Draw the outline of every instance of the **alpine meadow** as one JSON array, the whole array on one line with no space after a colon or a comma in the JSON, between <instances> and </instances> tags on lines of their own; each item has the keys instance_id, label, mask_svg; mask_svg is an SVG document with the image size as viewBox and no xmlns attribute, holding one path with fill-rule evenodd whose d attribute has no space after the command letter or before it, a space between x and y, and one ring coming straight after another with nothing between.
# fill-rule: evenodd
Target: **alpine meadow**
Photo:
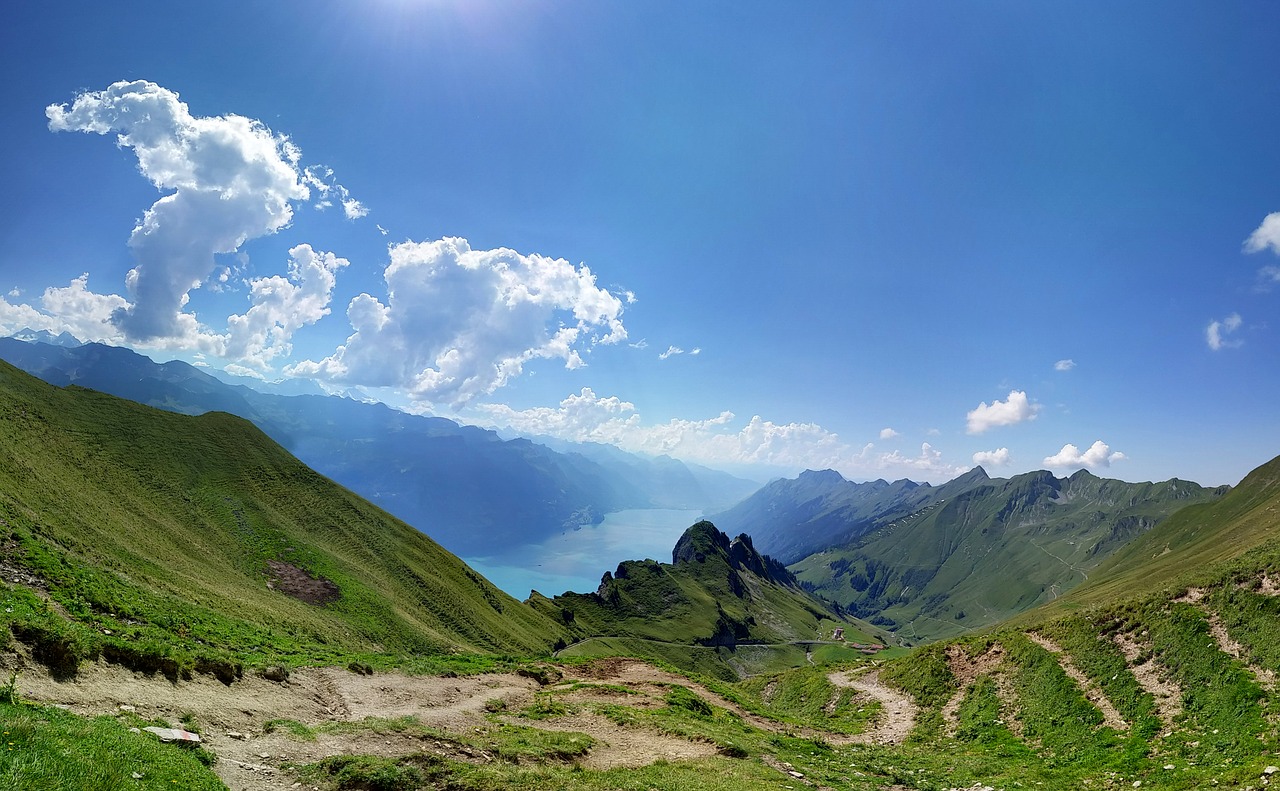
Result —
<instances>
[{"instance_id":1,"label":"alpine meadow","mask_svg":"<svg viewBox=\"0 0 1280 791\"><path fill-rule=\"evenodd\" d=\"M22 791L424 791L930 791L1263 789L1280 782L1280 344L1280 171L1273 134L1280 122L1280 9L1268 3L737 3L433 0L101 4L78 1L14 6L1 26L0 161L7 176L0 243L0 788Z\"/></svg>"}]
</instances>

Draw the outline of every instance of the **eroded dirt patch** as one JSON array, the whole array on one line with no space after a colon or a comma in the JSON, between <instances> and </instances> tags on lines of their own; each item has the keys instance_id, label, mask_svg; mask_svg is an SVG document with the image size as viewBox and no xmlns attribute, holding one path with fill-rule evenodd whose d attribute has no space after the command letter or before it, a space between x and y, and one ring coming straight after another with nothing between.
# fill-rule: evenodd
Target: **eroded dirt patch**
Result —
<instances>
[{"instance_id":1,"label":"eroded dirt patch","mask_svg":"<svg viewBox=\"0 0 1280 791\"><path fill-rule=\"evenodd\" d=\"M957 684L958 689L941 710L945 729L948 735L954 735L958 726L958 711L970 686L982 676L991 676L997 680L997 688L1001 703L1002 717L1005 722L1012 722L1013 700L1008 684L1000 684L1004 677L1005 649L998 643L991 645L985 652L973 658L961 645L953 644L947 647L946 654L949 669Z\"/></svg>"},{"instance_id":2,"label":"eroded dirt patch","mask_svg":"<svg viewBox=\"0 0 1280 791\"><path fill-rule=\"evenodd\" d=\"M341 596L339 588L334 582L318 575L313 575L298 566L278 560L268 560L267 564L270 574L267 586L308 604L321 605L338 600Z\"/></svg>"},{"instance_id":3,"label":"eroded dirt patch","mask_svg":"<svg viewBox=\"0 0 1280 791\"><path fill-rule=\"evenodd\" d=\"M1165 725L1165 735L1171 733L1174 720L1182 713L1182 690L1177 684L1163 675L1159 670L1149 646L1145 646L1129 634L1117 633L1112 639L1124 656L1131 672L1141 687L1153 697L1158 715Z\"/></svg>"},{"instance_id":4,"label":"eroded dirt patch","mask_svg":"<svg viewBox=\"0 0 1280 791\"><path fill-rule=\"evenodd\" d=\"M879 670L854 676L854 671L833 672L827 677L833 685L855 689L880 702L881 710L874 727L861 734L845 737L826 737L833 744L899 744L907 737L915 724L918 707L908 695L884 684L879 677Z\"/></svg>"},{"instance_id":5,"label":"eroded dirt patch","mask_svg":"<svg viewBox=\"0 0 1280 791\"><path fill-rule=\"evenodd\" d=\"M1061 647L1043 635L1033 632L1027 632L1027 637L1053 655L1064 672L1081 690L1087 699L1102 713L1104 718L1103 725L1118 730L1127 730L1128 724L1121 716L1116 708L1097 685L1075 665Z\"/></svg>"}]
</instances>

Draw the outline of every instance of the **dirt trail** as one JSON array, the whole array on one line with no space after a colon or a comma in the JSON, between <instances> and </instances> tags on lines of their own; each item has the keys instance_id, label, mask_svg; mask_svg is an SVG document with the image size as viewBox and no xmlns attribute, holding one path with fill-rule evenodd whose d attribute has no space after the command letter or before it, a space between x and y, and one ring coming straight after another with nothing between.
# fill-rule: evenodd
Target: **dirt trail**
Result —
<instances>
[{"instance_id":1,"label":"dirt trail","mask_svg":"<svg viewBox=\"0 0 1280 791\"><path fill-rule=\"evenodd\" d=\"M882 704L881 714L873 728L861 734L847 737L826 737L833 744L899 744L908 736L916 721L917 707L909 696L884 684L879 677L879 670L854 676L855 670L832 673L828 677L831 683L839 687L847 687L868 694Z\"/></svg>"},{"instance_id":2,"label":"dirt trail","mask_svg":"<svg viewBox=\"0 0 1280 791\"><path fill-rule=\"evenodd\" d=\"M1054 655L1057 662L1067 676L1073 680L1092 704L1100 710L1104 718L1103 725L1121 731L1128 730L1128 724L1099 687L1074 665L1063 649L1044 636L1034 632L1027 632L1026 636L1040 646Z\"/></svg>"},{"instance_id":3,"label":"dirt trail","mask_svg":"<svg viewBox=\"0 0 1280 791\"><path fill-rule=\"evenodd\" d=\"M485 734L499 726L486 717L486 704L498 699L511 711L531 704L539 683L516 674L490 674L460 679L385 673L366 676L336 668L307 668L293 671L285 683L249 676L228 686L205 674L175 684L158 675L147 676L106 662L84 663L74 681L57 682L25 655L0 655L0 665L19 669L18 688L24 700L60 706L81 715L119 714L126 709L147 720L160 719L178 726L185 715L192 715L206 746L220 756L215 770L232 791L293 789L298 779L280 767L286 763L310 763L337 754L368 754L394 757L426 752L458 760L481 762L495 759L483 750L415 731L383 732L371 728L342 733L317 733L314 742L291 738L285 727L266 733L265 725L272 720L292 720L311 726L376 718L412 717L423 726L485 742ZM621 727L598 715L585 712L551 720L531 721L505 716L506 722L548 730L586 733L598 742L580 763L596 769L642 766L660 760L685 760L713 755L716 747L639 727ZM666 683L681 683L757 725L776 731L777 725L748 713L688 680L635 661L622 660L569 669L568 681L589 679L649 691L654 695L628 695L627 706L660 706ZM607 693L586 691L567 693L567 700L607 697Z\"/></svg>"}]
</instances>

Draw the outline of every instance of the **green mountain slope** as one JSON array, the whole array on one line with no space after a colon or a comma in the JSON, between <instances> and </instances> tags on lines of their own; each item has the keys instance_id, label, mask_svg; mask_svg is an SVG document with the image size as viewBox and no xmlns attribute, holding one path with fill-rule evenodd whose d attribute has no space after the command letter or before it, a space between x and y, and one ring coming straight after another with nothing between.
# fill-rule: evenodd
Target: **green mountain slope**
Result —
<instances>
[{"instance_id":1,"label":"green mountain slope","mask_svg":"<svg viewBox=\"0 0 1280 791\"><path fill-rule=\"evenodd\" d=\"M3 617L16 622L16 631L55 654L132 656L149 650L153 661L189 668L201 657L227 657L257 662L313 657L330 647L336 652L434 653L457 650L540 653L560 636L563 628L500 591L421 533L304 466L248 422L220 412L193 417L161 411L78 387L56 388L0 362L0 535L5 575L47 591L51 606L28 595Z\"/></svg>"},{"instance_id":2,"label":"green mountain slope","mask_svg":"<svg viewBox=\"0 0 1280 791\"><path fill-rule=\"evenodd\" d=\"M732 654L738 646L752 644L773 645L830 640L833 627L845 627L847 641L869 643L889 640L885 632L851 618L838 608L807 593L781 563L758 553L746 535L731 540L706 520L691 526L676 544L671 565L650 560L622 562L613 573L605 572L599 589L593 594L566 593L551 599L536 594L530 601L534 608L567 626L574 639L625 638L667 646L657 653L668 662L707 669L688 657L697 657L700 652L686 650L692 647L721 649L725 667L733 665ZM628 650L652 656L656 649L639 642L623 643Z\"/></svg>"},{"instance_id":3,"label":"green mountain slope","mask_svg":"<svg viewBox=\"0 0 1280 791\"><path fill-rule=\"evenodd\" d=\"M953 496L936 498L916 512L901 515L842 546L814 554L790 567L804 585L854 612L911 639L933 639L992 624L1055 598L1084 581L1112 553L1180 508L1218 498L1223 492L1176 479L1159 483L1131 483L1099 478L1083 470L1063 480L1041 470L1005 479L966 480ZM948 494L957 490L949 484L936 490Z\"/></svg>"},{"instance_id":4,"label":"green mountain slope","mask_svg":"<svg viewBox=\"0 0 1280 791\"><path fill-rule=\"evenodd\" d=\"M1254 470L1221 499L1182 509L1150 531L1134 539L1101 564L1088 582L1075 590L1060 603L1064 607L1073 607L1156 590L1184 578L1192 578L1210 568L1276 540L1280 531L1280 456Z\"/></svg>"}]
</instances>

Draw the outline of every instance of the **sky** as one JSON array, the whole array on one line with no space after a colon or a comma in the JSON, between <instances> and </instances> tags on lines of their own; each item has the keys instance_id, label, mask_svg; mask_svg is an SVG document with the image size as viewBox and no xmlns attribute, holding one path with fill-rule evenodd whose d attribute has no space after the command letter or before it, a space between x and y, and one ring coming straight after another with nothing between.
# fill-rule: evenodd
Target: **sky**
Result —
<instances>
[{"instance_id":1,"label":"sky","mask_svg":"<svg viewBox=\"0 0 1280 791\"><path fill-rule=\"evenodd\" d=\"M0 103L0 333L44 328L270 381L295 376L380 398L404 409L532 435L600 442L764 477L832 467L850 478L944 482L977 463L999 477L1042 468L1140 481L1176 477L1230 485L1280 452L1276 312L1280 304L1280 51L1274 43L1280 8L1270 3L833 2L829 3L390 0L226 3L26 3L7 10L0 57L6 79Z\"/></svg>"}]
</instances>

